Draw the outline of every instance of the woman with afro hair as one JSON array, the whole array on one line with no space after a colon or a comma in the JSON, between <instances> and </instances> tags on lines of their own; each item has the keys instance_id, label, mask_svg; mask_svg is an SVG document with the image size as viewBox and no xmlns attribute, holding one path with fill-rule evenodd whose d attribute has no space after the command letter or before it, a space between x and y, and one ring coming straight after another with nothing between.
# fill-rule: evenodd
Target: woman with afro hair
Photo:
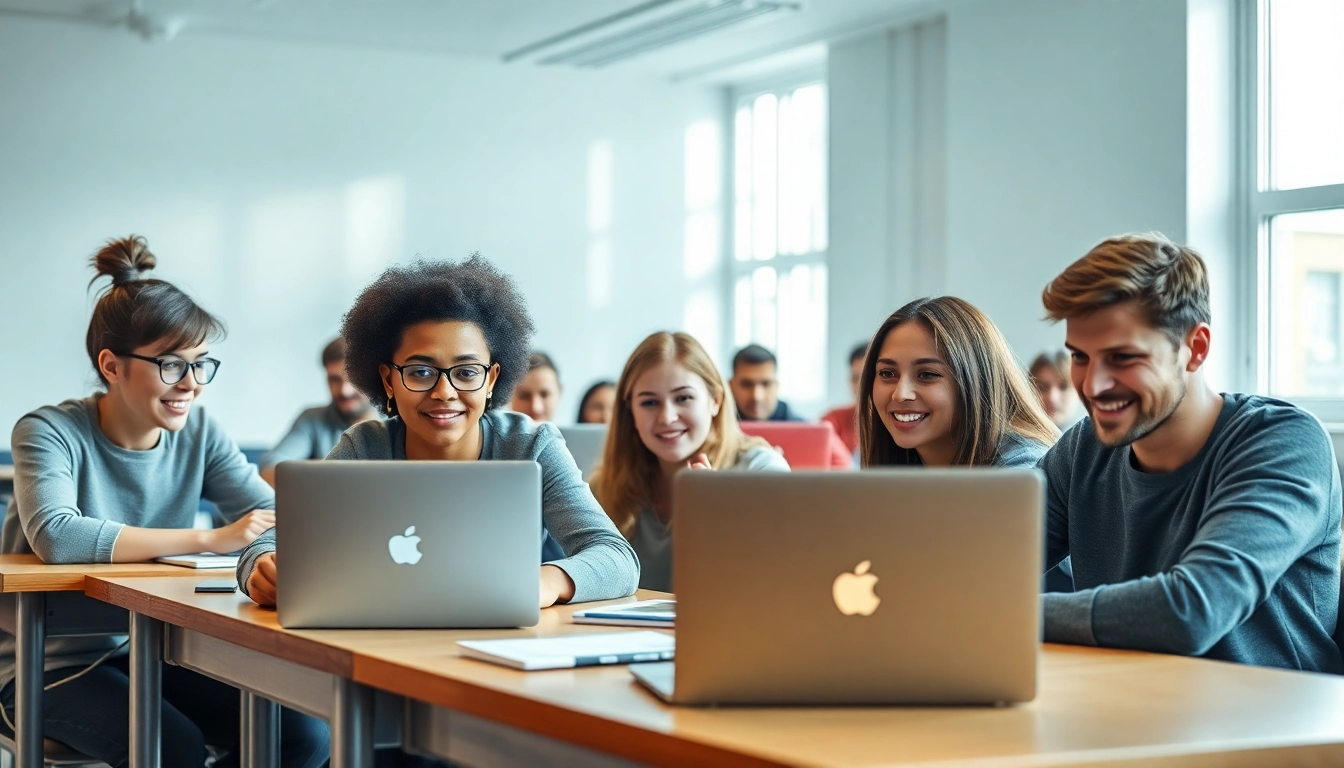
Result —
<instances>
[{"instance_id":1,"label":"woman with afro hair","mask_svg":"<svg viewBox=\"0 0 1344 768\"><path fill-rule=\"evenodd\" d=\"M327 458L347 460L530 460L539 463L543 477L541 552L556 554L540 565L540 606L623 597L635 592L640 568L634 552L594 498L556 427L504 409L513 388L527 372L533 324L514 281L477 254L462 262L420 262L388 269L359 296L343 322L342 335L347 344L346 367L349 380L389 417L384 421L365 421L348 430ZM276 604L275 536L272 528L243 551L237 573L242 590L262 606Z\"/></svg>"}]
</instances>

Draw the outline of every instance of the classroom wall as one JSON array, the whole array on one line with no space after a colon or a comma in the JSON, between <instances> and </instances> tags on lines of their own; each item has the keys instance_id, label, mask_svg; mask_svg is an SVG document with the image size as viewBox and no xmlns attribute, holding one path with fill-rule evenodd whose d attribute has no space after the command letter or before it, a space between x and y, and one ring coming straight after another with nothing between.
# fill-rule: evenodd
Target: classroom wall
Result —
<instances>
[{"instance_id":1,"label":"classroom wall","mask_svg":"<svg viewBox=\"0 0 1344 768\"><path fill-rule=\"evenodd\" d=\"M962 296L990 314L1024 362L1063 340L1063 328L1043 322L1040 292L1050 279L1106 236L1129 231L1159 231L1204 251L1214 278L1214 325L1220 336L1209 366L1216 387L1230 379L1239 341L1233 319L1232 206L1230 0L1125 0L949 0L940 17L838 43L829 50L833 142L831 150L831 257L837 273L832 289L830 355L837 365L830 381L834 400L844 389L843 357L852 341L872 332L883 316L916 296L946 293Z\"/></svg>"},{"instance_id":2,"label":"classroom wall","mask_svg":"<svg viewBox=\"0 0 1344 768\"><path fill-rule=\"evenodd\" d=\"M317 355L361 287L387 265L415 257L459 258L477 250L518 277L538 324L537 344L555 357L568 387L559 418L570 421L580 393L592 379L615 376L631 348L652 329L687 327L718 350L723 298L713 212L721 184L722 96L718 89L617 72L577 72L399 52L191 35L152 45L124 32L7 18L0 23L0 319L0 446L8 446L11 424L34 407L91 392L95 381L82 344L92 302L86 259L107 237L144 234L162 263L155 275L175 282L228 322L230 337L213 349L225 363L203 402L242 444L268 444L280 436L299 409L327 398Z\"/></svg>"}]
</instances>

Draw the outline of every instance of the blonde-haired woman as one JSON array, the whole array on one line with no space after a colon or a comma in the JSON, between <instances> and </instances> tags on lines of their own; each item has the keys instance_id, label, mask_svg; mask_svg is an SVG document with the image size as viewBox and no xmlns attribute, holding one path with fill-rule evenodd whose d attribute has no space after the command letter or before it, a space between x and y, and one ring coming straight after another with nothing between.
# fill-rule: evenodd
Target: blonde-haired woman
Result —
<instances>
[{"instance_id":1,"label":"blonde-haired woman","mask_svg":"<svg viewBox=\"0 0 1344 768\"><path fill-rule=\"evenodd\" d=\"M617 401L602 461L590 482L596 497L635 550L641 564L640 588L672 592L672 477L684 468L789 471L783 456L762 439L746 436L739 428L733 407L725 407L726 390L718 369L698 341L686 333L658 332L646 338L632 353L617 383Z\"/></svg>"}]
</instances>

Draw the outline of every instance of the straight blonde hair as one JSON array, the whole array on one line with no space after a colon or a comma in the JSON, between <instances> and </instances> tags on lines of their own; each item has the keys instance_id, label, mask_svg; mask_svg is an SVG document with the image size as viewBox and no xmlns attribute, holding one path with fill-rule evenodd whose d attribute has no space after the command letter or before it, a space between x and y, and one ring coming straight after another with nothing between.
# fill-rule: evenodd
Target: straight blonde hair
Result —
<instances>
[{"instance_id":1,"label":"straight blonde hair","mask_svg":"<svg viewBox=\"0 0 1344 768\"><path fill-rule=\"evenodd\" d=\"M1011 433L1050 446L1058 439L1059 431L1045 413L1039 399L1003 335L986 315L968 302L956 297L947 296L914 300L888 317L871 340L862 371L857 409L862 467L922 464L916 452L896 445L881 419L872 395L878 358L888 333L910 322L919 323L932 337L938 354L951 370L958 408L952 427L955 448L953 466L989 466L996 460L1005 436Z\"/></svg>"},{"instance_id":2,"label":"straight blonde hair","mask_svg":"<svg viewBox=\"0 0 1344 768\"><path fill-rule=\"evenodd\" d=\"M630 356L616 385L617 402L608 433L601 462L590 480L590 486L599 502L621 532L627 536L633 531L641 508L652 504L657 489L663 481L657 457L645 446L637 431L633 414L633 389L638 378L650 369L673 361L705 381L711 399L719 402L719 413L712 419L706 440L697 452L706 454L712 467L719 469L733 467L747 450L769 446L763 439L746 436L739 427L735 411L717 367L698 341L687 333L661 331L651 335L641 342Z\"/></svg>"}]
</instances>

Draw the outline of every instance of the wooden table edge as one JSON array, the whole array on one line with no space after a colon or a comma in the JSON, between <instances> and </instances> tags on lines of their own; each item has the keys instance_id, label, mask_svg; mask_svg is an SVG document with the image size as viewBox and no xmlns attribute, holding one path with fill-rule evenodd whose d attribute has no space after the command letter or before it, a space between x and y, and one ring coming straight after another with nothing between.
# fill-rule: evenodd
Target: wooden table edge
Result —
<instances>
[{"instance_id":1,"label":"wooden table edge","mask_svg":"<svg viewBox=\"0 0 1344 768\"><path fill-rule=\"evenodd\" d=\"M640 727L570 708L536 700L473 683L420 672L392 662L356 654L354 681L427 704L461 712L529 732L630 759L642 764L665 766L693 765L714 768L785 768L792 765L708 743ZM418 685L404 680L408 671L424 677ZM632 677L629 685L638 685Z\"/></svg>"},{"instance_id":2,"label":"wooden table edge","mask_svg":"<svg viewBox=\"0 0 1344 768\"><path fill-rule=\"evenodd\" d=\"M196 632L291 663L348 679L353 679L356 658L352 651L289 632L210 612L161 596L136 591L133 587L107 580L126 576L87 576L83 591L90 597L181 628Z\"/></svg>"}]
</instances>

